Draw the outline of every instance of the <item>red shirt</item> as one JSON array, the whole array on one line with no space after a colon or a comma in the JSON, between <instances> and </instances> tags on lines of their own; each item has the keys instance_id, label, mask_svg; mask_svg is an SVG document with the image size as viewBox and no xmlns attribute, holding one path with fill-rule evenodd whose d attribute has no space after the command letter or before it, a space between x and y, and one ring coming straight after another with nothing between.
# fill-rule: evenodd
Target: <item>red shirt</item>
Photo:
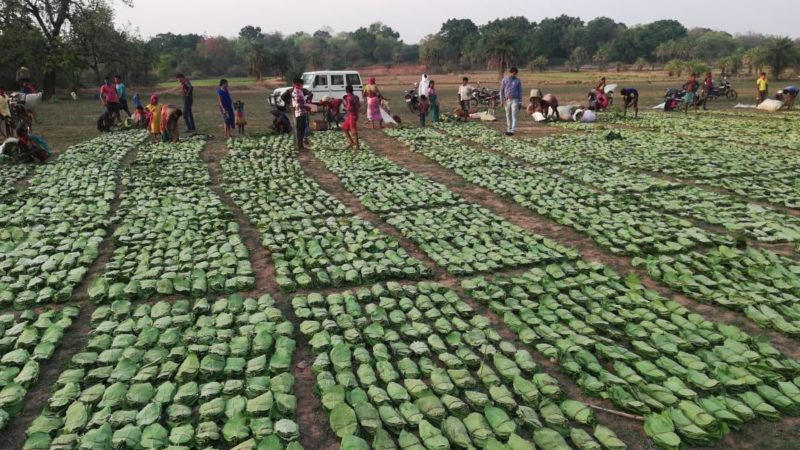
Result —
<instances>
[{"instance_id":1,"label":"red shirt","mask_svg":"<svg viewBox=\"0 0 800 450\"><path fill-rule=\"evenodd\" d=\"M343 100L345 107L345 111L353 116L358 117L360 106L360 102L357 96L351 93L345 95Z\"/></svg>"},{"instance_id":2,"label":"red shirt","mask_svg":"<svg viewBox=\"0 0 800 450\"><path fill-rule=\"evenodd\" d=\"M100 89L101 98L105 98L106 101L110 103L118 103L119 101L118 95L115 86L113 85L104 84Z\"/></svg>"}]
</instances>

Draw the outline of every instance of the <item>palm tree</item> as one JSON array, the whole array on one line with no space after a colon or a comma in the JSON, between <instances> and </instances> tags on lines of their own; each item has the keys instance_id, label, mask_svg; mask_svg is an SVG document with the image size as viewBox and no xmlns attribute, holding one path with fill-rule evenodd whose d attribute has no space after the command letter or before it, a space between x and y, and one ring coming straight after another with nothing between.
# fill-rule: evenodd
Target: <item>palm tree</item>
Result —
<instances>
[{"instance_id":1,"label":"palm tree","mask_svg":"<svg viewBox=\"0 0 800 450\"><path fill-rule=\"evenodd\" d=\"M530 64L532 70L544 71L544 70L549 63L549 59L544 55L540 55L533 59Z\"/></svg>"},{"instance_id":2,"label":"palm tree","mask_svg":"<svg viewBox=\"0 0 800 450\"><path fill-rule=\"evenodd\" d=\"M648 65L648 63L646 59L642 57L638 57L634 64L637 69L637 71L641 72L643 70L644 66Z\"/></svg>"},{"instance_id":3,"label":"palm tree","mask_svg":"<svg viewBox=\"0 0 800 450\"><path fill-rule=\"evenodd\" d=\"M774 37L768 39L763 49L763 62L771 68L775 78L780 79L781 74L788 68L800 62L800 50L797 45L788 37Z\"/></svg>"},{"instance_id":4,"label":"palm tree","mask_svg":"<svg viewBox=\"0 0 800 450\"><path fill-rule=\"evenodd\" d=\"M607 48L602 47L593 55L592 60L598 67L602 71L606 69L608 63L609 57L609 53Z\"/></svg>"},{"instance_id":5,"label":"palm tree","mask_svg":"<svg viewBox=\"0 0 800 450\"><path fill-rule=\"evenodd\" d=\"M482 50L487 62L487 68L496 70L501 74L508 68L512 66L517 52L518 39L512 32L501 29L492 28L490 33L485 33L482 37Z\"/></svg>"},{"instance_id":6,"label":"palm tree","mask_svg":"<svg viewBox=\"0 0 800 450\"><path fill-rule=\"evenodd\" d=\"M571 65L574 70L579 72L581 66L588 58L588 54L585 48L579 46L573 49L570 56L569 61Z\"/></svg>"},{"instance_id":7,"label":"palm tree","mask_svg":"<svg viewBox=\"0 0 800 450\"><path fill-rule=\"evenodd\" d=\"M760 68L762 59L762 49L757 47L749 49L742 54L742 59L743 65L747 66L748 70L748 75L753 75L753 68Z\"/></svg>"}]
</instances>

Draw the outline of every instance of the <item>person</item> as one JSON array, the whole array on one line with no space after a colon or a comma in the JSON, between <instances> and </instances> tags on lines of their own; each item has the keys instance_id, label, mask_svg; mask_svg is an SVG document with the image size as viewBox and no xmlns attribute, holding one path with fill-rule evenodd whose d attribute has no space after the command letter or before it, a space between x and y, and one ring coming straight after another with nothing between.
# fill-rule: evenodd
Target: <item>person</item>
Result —
<instances>
[{"instance_id":1,"label":"person","mask_svg":"<svg viewBox=\"0 0 800 450\"><path fill-rule=\"evenodd\" d=\"M228 79L221 79L217 91L219 109L223 120L224 128L224 134L225 138L230 138L232 129L235 125L235 120L232 99L228 87Z\"/></svg>"},{"instance_id":2,"label":"person","mask_svg":"<svg viewBox=\"0 0 800 450\"><path fill-rule=\"evenodd\" d=\"M349 143L346 149L352 149L359 150L360 146L357 126L359 117L360 105L359 99L353 92L353 85L347 85L345 89L346 93L343 99L343 102L346 115L342 129Z\"/></svg>"},{"instance_id":3,"label":"person","mask_svg":"<svg viewBox=\"0 0 800 450\"><path fill-rule=\"evenodd\" d=\"M383 119L380 108L381 98L382 100L382 94L376 83L376 79L373 77L368 80L368 85L363 89L363 94L367 102L367 111L368 121L372 123L372 127L375 128L375 124L378 123L380 128L383 128Z\"/></svg>"},{"instance_id":4,"label":"person","mask_svg":"<svg viewBox=\"0 0 800 450\"><path fill-rule=\"evenodd\" d=\"M776 93L776 99L784 102L784 104L788 110L792 110L794 101L798 95L800 89L797 85L792 85L783 88Z\"/></svg>"},{"instance_id":5,"label":"person","mask_svg":"<svg viewBox=\"0 0 800 450\"><path fill-rule=\"evenodd\" d=\"M419 98L418 110L420 122L420 126L424 128L426 122L426 118L429 112L431 105L426 95L424 95Z\"/></svg>"},{"instance_id":6,"label":"person","mask_svg":"<svg viewBox=\"0 0 800 450\"><path fill-rule=\"evenodd\" d=\"M599 82L595 89L595 99L597 106L600 110L606 110L609 105L609 101L608 97L605 92L605 89L607 85L607 81L605 77L602 77Z\"/></svg>"},{"instance_id":7,"label":"person","mask_svg":"<svg viewBox=\"0 0 800 450\"><path fill-rule=\"evenodd\" d=\"M705 78L703 84L707 93L711 93L713 89L713 79L712 72L708 71Z\"/></svg>"},{"instance_id":8,"label":"person","mask_svg":"<svg viewBox=\"0 0 800 450\"><path fill-rule=\"evenodd\" d=\"M159 142L161 135L161 115L162 109L159 104L159 99L157 95L151 95L149 104L145 108L150 117L148 130L150 133L154 143Z\"/></svg>"},{"instance_id":9,"label":"person","mask_svg":"<svg viewBox=\"0 0 800 450\"><path fill-rule=\"evenodd\" d=\"M100 89L100 95L102 103L104 104L108 113L119 122L121 122L119 112L120 108L119 99L116 88L112 83L111 79L107 77Z\"/></svg>"},{"instance_id":10,"label":"person","mask_svg":"<svg viewBox=\"0 0 800 450\"><path fill-rule=\"evenodd\" d=\"M174 105L168 104L162 107L161 114L161 133L163 142L172 142L174 143L179 142L179 127L178 123L179 119L182 115L182 111Z\"/></svg>"},{"instance_id":11,"label":"person","mask_svg":"<svg viewBox=\"0 0 800 450\"><path fill-rule=\"evenodd\" d=\"M342 119L341 106L342 108L342 100L330 97L331 96L324 96L319 104L323 109L323 114L329 128L331 128L335 125L337 129L340 129L340 123Z\"/></svg>"},{"instance_id":12,"label":"person","mask_svg":"<svg viewBox=\"0 0 800 450\"><path fill-rule=\"evenodd\" d=\"M290 120L286 113L274 107L271 111L273 117L272 124L273 129L279 134L288 134L292 132L292 129Z\"/></svg>"},{"instance_id":13,"label":"person","mask_svg":"<svg viewBox=\"0 0 800 450\"><path fill-rule=\"evenodd\" d=\"M575 116L575 121L585 123L594 123L596 120L596 115L594 107L590 105L590 107L576 111Z\"/></svg>"},{"instance_id":14,"label":"person","mask_svg":"<svg viewBox=\"0 0 800 450\"><path fill-rule=\"evenodd\" d=\"M541 102L543 95L539 89L531 89L529 97L529 103L526 108L527 114L531 116L535 113L538 112L543 114L542 104Z\"/></svg>"},{"instance_id":15,"label":"person","mask_svg":"<svg viewBox=\"0 0 800 450\"><path fill-rule=\"evenodd\" d=\"M465 122L468 121L469 115L469 104L470 98L473 88L469 83L469 77L462 77L462 83L458 89L458 97L460 109L460 119L463 119Z\"/></svg>"},{"instance_id":16,"label":"person","mask_svg":"<svg viewBox=\"0 0 800 450\"><path fill-rule=\"evenodd\" d=\"M143 106L141 102L141 99L139 94L137 92L133 97L134 109L137 109Z\"/></svg>"},{"instance_id":17,"label":"person","mask_svg":"<svg viewBox=\"0 0 800 450\"><path fill-rule=\"evenodd\" d=\"M133 116L132 115L133 122L132 126L135 128L147 128L149 124L150 119L150 115L144 108L141 104L135 108Z\"/></svg>"},{"instance_id":18,"label":"person","mask_svg":"<svg viewBox=\"0 0 800 450\"><path fill-rule=\"evenodd\" d=\"M684 112L686 113L691 105L694 105L695 112L698 112L697 92L699 88L699 83L697 80L697 74L692 73L689 80L687 82L683 87L686 92L685 96L683 97L684 107Z\"/></svg>"},{"instance_id":19,"label":"person","mask_svg":"<svg viewBox=\"0 0 800 450\"><path fill-rule=\"evenodd\" d=\"M427 95L428 99L430 103L430 109L431 121L435 123L439 122L440 118L440 107L438 99L438 93L435 84L435 80L430 80Z\"/></svg>"},{"instance_id":20,"label":"person","mask_svg":"<svg viewBox=\"0 0 800 450\"><path fill-rule=\"evenodd\" d=\"M21 87L20 92L27 95L36 93L36 89L32 82L29 80L25 80L21 82Z\"/></svg>"},{"instance_id":21,"label":"person","mask_svg":"<svg viewBox=\"0 0 800 450\"><path fill-rule=\"evenodd\" d=\"M29 134L29 130L25 126L21 126L16 129L17 137L17 144L21 153L29 160L36 163L42 163L48 160L51 155L46 143L41 138Z\"/></svg>"},{"instance_id":22,"label":"person","mask_svg":"<svg viewBox=\"0 0 800 450\"><path fill-rule=\"evenodd\" d=\"M121 111L125 111L130 118L132 114L129 109L127 98L127 93L125 84L124 84L120 75L115 75L114 78L115 87L117 94Z\"/></svg>"},{"instance_id":23,"label":"person","mask_svg":"<svg viewBox=\"0 0 800 450\"><path fill-rule=\"evenodd\" d=\"M638 118L638 114L639 110L638 106L639 92L634 88L624 88L620 91L622 95L624 104L623 116L626 116L628 108L633 108L634 112L634 118Z\"/></svg>"},{"instance_id":24,"label":"person","mask_svg":"<svg viewBox=\"0 0 800 450\"><path fill-rule=\"evenodd\" d=\"M244 102L240 101L236 101L234 104L235 116L235 123L238 130L240 136L244 136L245 131L245 126L247 123L244 110Z\"/></svg>"},{"instance_id":25,"label":"person","mask_svg":"<svg viewBox=\"0 0 800 450\"><path fill-rule=\"evenodd\" d=\"M428 95L428 91L430 86L430 80L429 76L425 73L423 73L420 82L416 86L418 90L418 97L421 97L423 95Z\"/></svg>"},{"instance_id":26,"label":"person","mask_svg":"<svg viewBox=\"0 0 800 450\"><path fill-rule=\"evenodd\" d=\"M305 148L308 112L309 108L306 103L306 98L303 89L303 81L299 78L294 79L291 97L292 101L292 108L295 118L295 122L296 148L299 150L304 150Z\"/></svg>"},{"instance_id":27,"label":"person","mask_svg":"<svg viewBox=\"0 0 800 450\"><path fill-rule=\"evenodd\" d=\"M759 77L756 82L757 86L757 90L756 105L760 104L762 102L767 99L768 95L768 81L765 72L761 72Z\"/></svg>"},{"instance_id":28,"label":"person","mask_svg":"<svg viewBox=\"0 0 800 450\"><path fill-rule=\"evenodd\" d=\"M9 100L8 96L6 95L4 86L0 86L0 124L2 124L4 128L3 132L6 137L11 136L12 131L11 118L11 114Z\"/></svg>"},{"instance_id":29,"label":"person","mask_svg":"<svg viewBox=\"0 0 800 450\"><path fill-rule=\"evenodd\" d=\"M183 96L183 115L187 130L188 133L192 133L197 132L192 110L193 104L193 86L189 79L182 73L178 73L176 76L176 80L180 83L182 96Z\"/></svg>"},{"instance_id":30,"label":"person","mask_svg":"<svg viewBox=\"0 0 800 450\"><path fill-rule=\"evenodd\" d=\"M556 121L560 120L560 115L558 109L559 104L557 99L554 94L548 93L542 97L541 104L543 114L548 118L554 115Z\"/></svg>"},{"instance_id":31,"label":"person","mask_svg":"<svg viewBox=\"0 0 800 450\"><path fill-rule=\"evenodd\" d=\"M509 75L502 80L500 87L500 101L505 105L507 128L506 135L511 136L515 134L516 130L519 110L521 106L522 85L520 80L517 76L519 70L515 67L511 67L509 71Z\"/></svg>"}]
</instances>

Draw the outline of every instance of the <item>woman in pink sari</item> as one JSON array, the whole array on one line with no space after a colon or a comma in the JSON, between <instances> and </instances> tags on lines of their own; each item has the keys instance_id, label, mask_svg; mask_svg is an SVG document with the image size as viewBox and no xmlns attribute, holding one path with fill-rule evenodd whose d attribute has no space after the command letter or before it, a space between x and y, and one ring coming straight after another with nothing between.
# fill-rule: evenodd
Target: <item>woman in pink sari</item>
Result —
<instances>
[{"instance_id":1,"label":"woman in pink sari","mask_svg":"<svg viewBox=\"0 0 800 450\"><path fill-rule=\"evenodd\" d=\"M363 94L366 99L367 105L367 118L372 124L374 129L377 122L382 129L383 127L383 120L380 107L381 103L382 95L376 84L376 79L373 77L368 80L368 85L363 89Z\"/></svg>"}]
</instances>

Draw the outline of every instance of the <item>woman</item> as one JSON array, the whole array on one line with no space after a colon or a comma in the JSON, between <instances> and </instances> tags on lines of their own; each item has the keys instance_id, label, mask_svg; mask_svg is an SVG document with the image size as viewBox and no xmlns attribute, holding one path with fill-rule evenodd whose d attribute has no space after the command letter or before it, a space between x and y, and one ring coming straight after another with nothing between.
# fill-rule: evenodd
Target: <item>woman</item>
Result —
<instances>
[{"instance_id":1,"label":"woman","mask_svg":"<svg viewBox=\"0 0 800 450\"><path fill-rule=\"evenodd\" d=\"M145 108L149 114L150 120L148 129L155 144L161 141L161 117L162 107L158 104L159 100L158 95L151 95L149 104Z\"/></svg>"},{"instance_id":2,"label":"woman","mask_svg":"<svg viewBox=\"0 0 800 450\"><path fill-rule=\"evenodd\" d=\"M372 123L372 127L375 128L376 121L382 129L383 127L383 119L380 107L382 95L376 84L376 79L373 77L369 79L368 84L363 90L363 94L367 101L367 112L368 120Z\"/></svg>"},{"instance_id":3,"label":"woman","mask_svg":"<svg viewBox=\"0 0 800 450\"><path fill-rule=\"evenodd\" d=\"M225 138L231 138L231 131L235 126L235 119L232 99L228 90L228 81L225 79L221 79L219 85L219 89L217 90L218 100L218 104L223 120Z\"/></svg>"},{"instance_id":4,"label":"woman","mask_svg":"<svg viewBox=\"0 0 800 450\"><path fill-rule=\"evenodd\" d=\"M438 94L433 80L430 80L427 94L428 100L430 104L430 109L431 121L434 123L439 122L440 114L439 104L438 99Z\"/></svg>"},{"instance_id":5,"label":"woman","mask_svg":"<svg viewBox=\"0 0 800 450\"><path fill-rule=\"evenodd\" d=\"M605 91L607 84L606 78L602 77L599 82L595 89L595 96L598 108L603 111L607 109L609 105L609 101Z\"/></svg>"}]
</instances>

